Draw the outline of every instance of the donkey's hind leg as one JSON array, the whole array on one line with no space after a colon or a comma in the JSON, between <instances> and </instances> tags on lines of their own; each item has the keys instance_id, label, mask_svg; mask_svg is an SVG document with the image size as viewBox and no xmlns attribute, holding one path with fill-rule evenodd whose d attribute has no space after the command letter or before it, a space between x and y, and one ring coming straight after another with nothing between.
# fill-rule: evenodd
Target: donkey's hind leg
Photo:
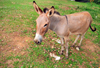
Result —
<instances>
[{"instance_id":1,"label":"donkey's hind leg","mask_svg":"<svg viewBox=\"0 0 100 68\"><path fill-rule=\"evenodd\" d=\"M72 46L73 47L75 47L75 45L77 41L80 36L80 34L78 34Z\"/></svg>"},{"instance_id":2,"label":"donkey's hind leg","mask_svg":"<svg viewBox=\"0 0 100 68\"><path fill-rule=\"evenodd\" d=\"M78 51L80 47L85 34L85 33L81 35L81 39L79 44L76 48Z\"/></svg>"}]
</instances>

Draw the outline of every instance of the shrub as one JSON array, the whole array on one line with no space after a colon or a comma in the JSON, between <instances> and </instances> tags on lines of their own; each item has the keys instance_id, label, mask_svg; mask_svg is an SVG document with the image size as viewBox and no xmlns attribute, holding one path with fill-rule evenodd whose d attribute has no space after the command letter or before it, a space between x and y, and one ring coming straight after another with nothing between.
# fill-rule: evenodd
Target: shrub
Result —
<instances>
[{"instance_id":1,"label":"shrub","mask_svg":"<svg viewBox=\"0 0 100 68\"><path fill-rule=\"evenodd\" d=\"M100 4L100 0L94 0L94 3Z\"/></svg>"}]
</instances>

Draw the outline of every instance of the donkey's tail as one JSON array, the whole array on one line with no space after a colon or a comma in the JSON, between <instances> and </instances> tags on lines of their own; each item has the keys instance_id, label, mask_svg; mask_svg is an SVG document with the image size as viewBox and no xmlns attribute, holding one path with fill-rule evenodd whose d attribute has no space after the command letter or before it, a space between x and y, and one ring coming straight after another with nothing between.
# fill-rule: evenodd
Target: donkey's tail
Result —
<instances>
[{"instance_id":1,"label":"donkey's tail","mask_svg":"<svg viewBox=\"0 0 100 68\"><path fill-rule=\"evenodd\" d=\"M90 28L94 33L96 30L95 26L94 29L93 29L90 24Z\"/></svg>"}]
</instances>

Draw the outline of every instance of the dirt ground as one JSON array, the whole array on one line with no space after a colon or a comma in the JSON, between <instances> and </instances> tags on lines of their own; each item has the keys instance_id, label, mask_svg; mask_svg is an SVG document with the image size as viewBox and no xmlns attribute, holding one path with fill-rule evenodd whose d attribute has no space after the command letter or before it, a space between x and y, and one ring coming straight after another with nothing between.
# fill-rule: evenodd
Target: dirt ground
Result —
<instances>
[{"instance_id":1,"label":"dirt ground","mask_svg":"<svg viewBox=\"0 0 100 68\"><path fill-rule=\"evenodd\" d=\"M7 59L5 57L9 56L13 53L15 56L18 55L26 55L27 53L28 52L24 50L30 47L28 46L30 45L28 45L30 41L33 41L33 38L26 36L20 36L21 33L17 32L15 32L7 34L3 32L0 32L1 34L0 38L2 38L0 45L0 55L1 53L0 57L2 57L3 54L3 58L1 59ZM91 52L95 54L95 56L96 56L100 57L100 54L97 53L100 52L100 47L95 44L92 42L90 42L92 41L88 39L84 39L82 43L83 45L80 47L85 50L80 52L73 48L71 48L72 51L78 53L82 54L80 53L82 53L86 55L86 56L91 58L92 59L96 60L100 60L100 58L96 59L94 59L96 58L92 56ZM13 61L11 60L5 60L7 61L3 62L8 64L8 67L13 67L14 60L15 61L21 61L18 59L14 59ZM1 61L0 61L0 63L4 63ZM2 66L0 67L1 68L2 68ZM52 49L52 46L51 47Z\"/></svg>"}]
</instances>

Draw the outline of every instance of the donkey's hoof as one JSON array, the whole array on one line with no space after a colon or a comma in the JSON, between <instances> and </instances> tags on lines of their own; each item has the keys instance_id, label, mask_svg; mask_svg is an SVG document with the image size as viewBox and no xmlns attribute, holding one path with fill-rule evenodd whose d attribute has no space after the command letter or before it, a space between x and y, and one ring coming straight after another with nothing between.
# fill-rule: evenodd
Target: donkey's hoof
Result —
<instances>
[{"instance_id":1,"label":"donkey's hoof","mask_svg":"<svg viewBox=\"0 0 100 68\"><path fill-rule=\"evenodd\" d=\"M63 55L64 50L61 50L59 53L59 55Z\"/></svg>"},{"instance_id":2,"label":"donkey's hoof","mask_svg":"<svg viewBox=\"0 0 100 68\"><path fill-rule=\"evenodd\" d=\"M70 46L74 48L75 46L76 45L72 45Z\"/></svg>"},{"instance_id":3,"label":"donkey's hoof","mask_svg":"<svg viewBox=\"0 0 100 68\"><path fill-rule=\"evenodd\" d=\"M68 56L64 56L66 57L67 60L68 58Z\"/></svg>"},{"instance_id":4,"label":"donkey's hoof","mask_svg":"<svg viewBox=\"0 0 100 68\"><path fill-rule=\"evenodd\" d=\"M59 52L59 55L63 55L63 52Z\"/></svg>"},{"instance_id":5,"label":"donkey's hoof","mask_svg":"<svg viewBox=\"0 0 100 68\"><path fill-rule=\"evenodd\" d=\"M79 52L80 47L78 46L77 45L76 50L78 50Z\"/></svg>"}]
</instances>

